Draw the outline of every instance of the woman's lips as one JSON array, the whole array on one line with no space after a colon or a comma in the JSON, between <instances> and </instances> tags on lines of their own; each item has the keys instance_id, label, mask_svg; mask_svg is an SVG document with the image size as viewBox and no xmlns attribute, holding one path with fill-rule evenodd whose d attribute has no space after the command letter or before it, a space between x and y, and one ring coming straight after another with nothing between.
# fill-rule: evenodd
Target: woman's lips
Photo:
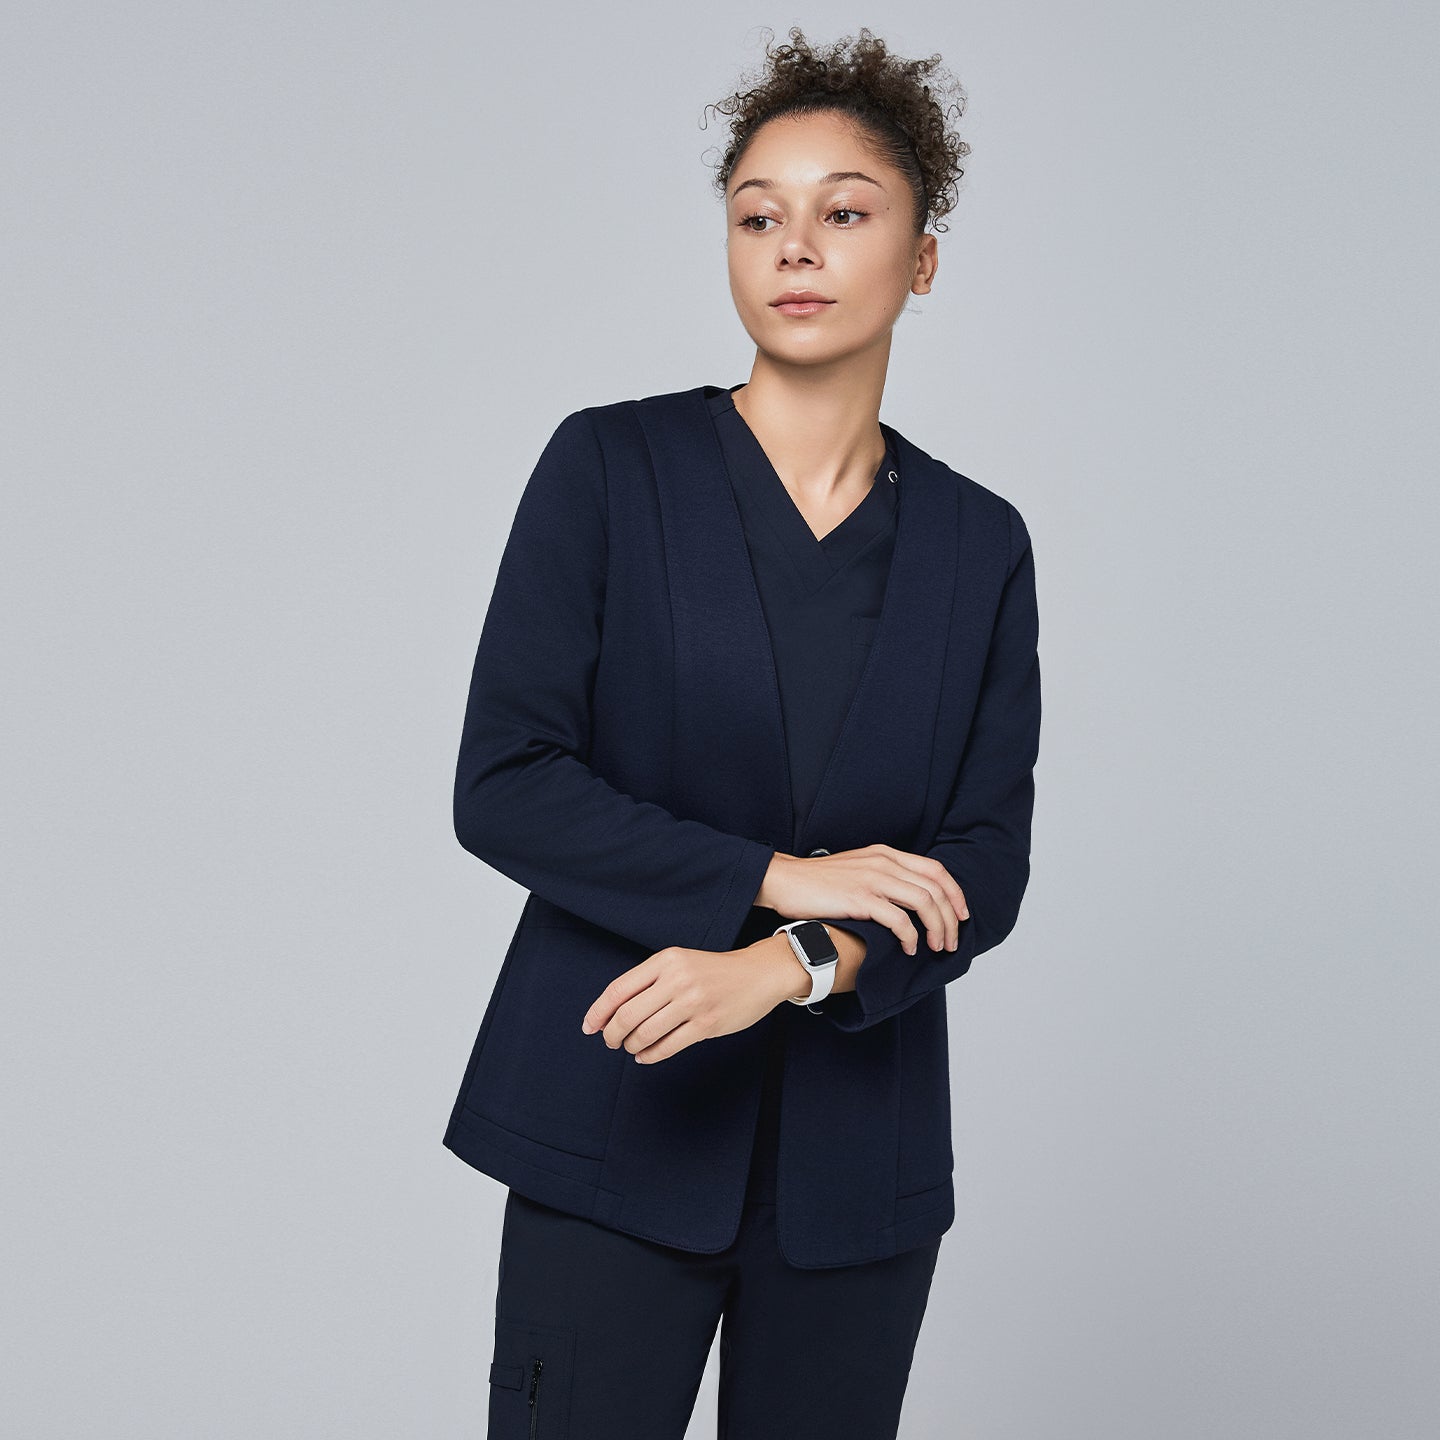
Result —
<instances>
[{"instance_id":1,"label":"woman's lips","mask_svg":"<svg viewBox=\"0 0 1440 1440\"><path fill-rule=\"evenodd\" d=\"M778 304L772 307L781 313L789 315L801 316L814 314L832 305L834 301L795 301Z\"/></svg>"}]
</instances>

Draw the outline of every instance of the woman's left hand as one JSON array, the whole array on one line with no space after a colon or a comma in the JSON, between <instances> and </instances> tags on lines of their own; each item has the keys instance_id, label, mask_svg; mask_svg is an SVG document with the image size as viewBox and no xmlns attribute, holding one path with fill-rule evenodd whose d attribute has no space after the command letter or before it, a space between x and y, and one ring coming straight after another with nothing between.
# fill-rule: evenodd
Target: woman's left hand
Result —
<instances>
[{"instance_id":1,"label":"woman's left hand","mask_svg":"<svg viewBox=\"0 0 1440 1440\"><path fill-rule=\"evenodd\" d=\"M740 949L718 952L674 946L665 948L613 979L585 1014L581 1026L588 1034L599 1030L609 1048L626 1047L642 1064L665 1059L696 1042L748 1028L805 985L806 976L784 936L767 938Z\"/></svg>"}]
</instances>

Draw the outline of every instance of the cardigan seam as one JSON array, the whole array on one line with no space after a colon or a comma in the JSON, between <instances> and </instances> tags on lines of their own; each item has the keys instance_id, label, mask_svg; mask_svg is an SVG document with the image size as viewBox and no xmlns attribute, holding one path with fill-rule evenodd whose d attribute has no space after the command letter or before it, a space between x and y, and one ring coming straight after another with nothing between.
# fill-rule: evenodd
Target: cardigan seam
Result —
<instances>
[{"instance_id":1,"label":"cardigan seam","mask_svg":"<svg viewBox=\"0 0 1440 1440\"><path fill-rule=\"evenodd\" d=\"M604 526L606 541L606 569L608 574L609 556L610 507L610 490L604 448L595 425L591 411L588 407L579 412L585 419L600 459L604 517Z\"/></svg>"},{"instance_id":2,"label":"cardigan seam","mask_svg":"<svg viewBox=\"0 0 1440 1440\"><path fill-rule=\"evenodd\" d=\"M740 849L726 883L724 892L704 931L706 946L701 948L708 948L721 917L728 907L732 893L735 891L736 879L747 852L743 845Z\"/></svg>"}]
</instances>

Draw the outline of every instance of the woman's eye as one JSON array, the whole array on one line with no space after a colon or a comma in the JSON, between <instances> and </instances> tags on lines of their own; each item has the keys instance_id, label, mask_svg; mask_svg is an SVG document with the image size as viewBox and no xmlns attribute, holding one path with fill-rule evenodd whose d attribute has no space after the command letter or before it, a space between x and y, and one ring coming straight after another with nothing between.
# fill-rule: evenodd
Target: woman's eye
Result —
<instances>
[{"instance_id":1,"label":"woman's eye","mask_svg":"<svg viewBox=\"0 0 1440 1440\"><path fill-rule=\"evenodd\" d=\"M837 207L829 212L827 218L842 215L852 217L844 223L838 224L836 228L856 228L856 220L865 216L869 213L852 207ZM741 228L749 229L753 233L769 233L764 222L773 221L774 217L755 214L746 217L740 221ZM756 228L756 222L760 222L760 228Z\"/></svg>"}]
</instances>

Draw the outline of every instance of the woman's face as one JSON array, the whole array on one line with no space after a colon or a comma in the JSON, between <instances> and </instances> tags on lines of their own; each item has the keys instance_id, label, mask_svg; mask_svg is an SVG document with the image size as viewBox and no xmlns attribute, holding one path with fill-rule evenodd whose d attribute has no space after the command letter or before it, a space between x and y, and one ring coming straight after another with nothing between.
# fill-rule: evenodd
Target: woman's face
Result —
<instances>
[{"instance_id":1,"label":"woman's face","mask_svg":"<svg viewBox=\"0 0 1440 1440\"><path fill-rule=\"evenodd\" d=\"M728 269L732 296L747 332L760 350L785 363L832 362L887 342L910 293L928 293L938 260L935 236L914 234L912 193L902 174L861 141L852 121L828 111L817 115L780 117L759 128L734 169L727 189ZM810 290L829 301L807 311L778 309L775 302L789 290Z\"/></svg>"}]
</instances>

